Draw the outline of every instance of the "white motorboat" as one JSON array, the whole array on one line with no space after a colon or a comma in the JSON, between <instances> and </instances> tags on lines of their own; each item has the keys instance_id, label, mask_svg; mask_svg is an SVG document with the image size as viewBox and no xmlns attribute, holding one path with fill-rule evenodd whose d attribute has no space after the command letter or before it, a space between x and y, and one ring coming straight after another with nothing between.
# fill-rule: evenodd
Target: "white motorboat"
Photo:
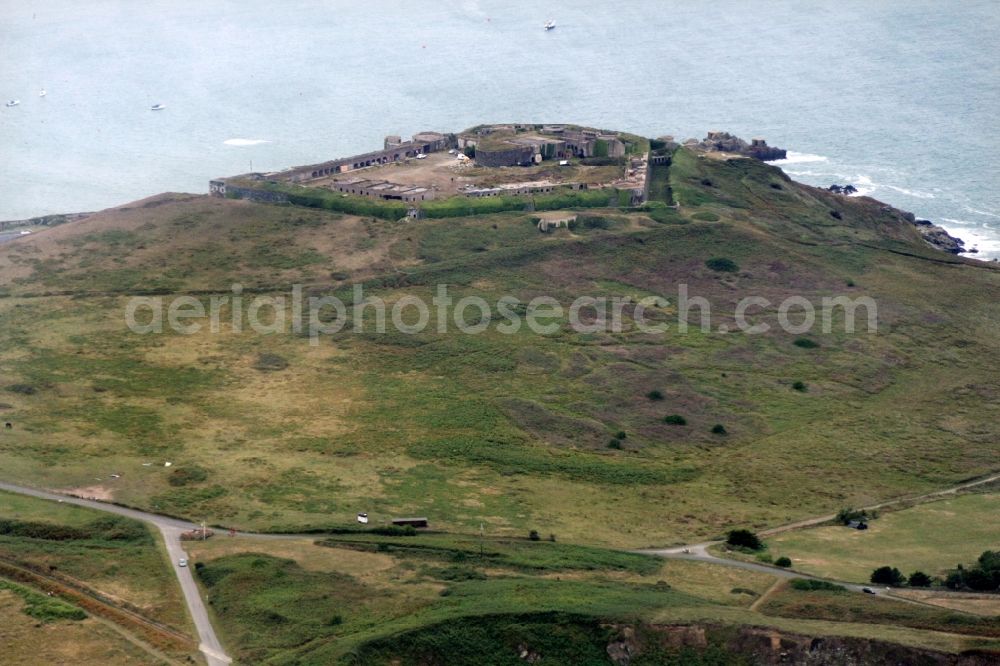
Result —
<instances>
[{"instance_id":1,"label":"white motorboat","mask_svg":"<svg viewBox=\"0 0 1000 666\"><path fill-rule=\"evenodd\" d=\"M6 102L5 106L8 107L12 107L16 106L20 104L20 100L16 99L14 99Z\"/></svg>"},{"instance_id":2,"label":"white motorboat","mask_svg":"<svg viewBox=\"0 0 1000 666\"><path fill-rule=\"evenodd\" d=\"M151 110L156 111L162 110L166 108L167 107L163 104L156 104L151 107Z\"/></svg>"},{"instance_id":3,"label":"white motorboat","mask_svg":"<svg viewBox=\"0 0 1000 666\"><path fill-rule=\"evenodd\" d=\"M43 88L39 90L38 96L41 97L45 97L47 94L46 90Z\"/></svg>"},{"instance_id":4,"label":"white motorboat","mask_svg":"<svg viewBox=\"0 0 1000 666\"><path fill-rule=\"evenodd\" d=\"M549 31L555 29L556 25L555 21L550 19L551 20L547 21L544 25L544 30Z\"/></svg>"}]
</instances>

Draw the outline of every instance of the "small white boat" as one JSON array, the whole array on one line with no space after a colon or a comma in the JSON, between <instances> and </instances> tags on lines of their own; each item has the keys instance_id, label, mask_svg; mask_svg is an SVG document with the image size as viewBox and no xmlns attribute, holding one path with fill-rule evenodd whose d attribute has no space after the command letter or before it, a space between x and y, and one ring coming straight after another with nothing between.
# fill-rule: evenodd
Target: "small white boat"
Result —
<instances>
[{"instance_id":1,"label":"small white boat","mask_svg":"<svg viewBox=\"0 0 1000 666\"><path fill-rule=\"evenodd\" d=\"M156 111L162 110L166 108L167 107L163 104L156 104L151 107L151 110Z\"/></svg>"},{"instance_id":2,"label":"small white boat","mask_svg":"<svg viewBox=\"0 0 1000 666\"><path fill-rule=\"evenodd\" d=\"M45 97L47 94L46 90L43 88L39 91L38 96L41 97Z\"/></svg>"},{"instance_id":3,"label":"small white boat","mask_svg":"<svg viewBox=\"0 0 1000 666\"><path fill-rule=\"evenodd\" d=\"M544 25L544 30L549 31L555 29L556 25L555 21L550 19L551 20L547 21Z\"/></svg>"},{"instance_id":4,"label":"small white boat","mask_svg":"<svg viewBox=\"0 0 1000 666\"><path fill-rule=\"evenodd\" d=\"M12 107L16 106L20 104L20 100L16 99L14 99L6 102L5 106L8 107Z\"/></svg>"}]
</instances>

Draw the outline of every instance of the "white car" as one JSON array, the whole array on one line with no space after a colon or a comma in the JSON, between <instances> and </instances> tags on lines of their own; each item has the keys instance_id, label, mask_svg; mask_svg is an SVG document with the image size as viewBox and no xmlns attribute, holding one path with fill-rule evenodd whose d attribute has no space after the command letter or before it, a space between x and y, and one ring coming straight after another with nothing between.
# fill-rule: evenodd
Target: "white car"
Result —
<instances>
[{"instance_id":1,"label":"white car","mask_svg":"<svg viewBox=\"0 0 1000 666\"><path fill-rule=\"evenodd\" d=\"M422 153L418 153L415 157L419 160L426 159L427 157L427 155Z\"/></svg>"},{"instance_id":2,"label":"white car","mask_svg":"<svg viewBox=\"0 0 1000 666\"><path fill-rule=\"evenodd\" d=\"M177 564L181 567L187 567L189 561L185 558L181 558Z\"/></svg>"}]
</instances>

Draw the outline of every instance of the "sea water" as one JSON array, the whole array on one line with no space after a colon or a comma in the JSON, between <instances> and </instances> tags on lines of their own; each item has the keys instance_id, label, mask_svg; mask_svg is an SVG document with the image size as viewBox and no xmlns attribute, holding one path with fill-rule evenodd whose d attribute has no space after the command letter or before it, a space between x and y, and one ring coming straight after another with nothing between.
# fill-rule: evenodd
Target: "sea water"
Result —
<instances>
[{"instance_id":1,"label":"sea water","mask_svg":"<svg viewBox=\"0 0 1000 666\"><path fill-rule=\"evenodd\" d=\"M38 0L28 3L5 2L0 17L0 100L21 99L21 105L0 110L0 220L99 209L164 191L206 192L209 178L257 170L273 170L379 148L384 135L430 130L455 131L484 121L572 122L654 136L701 137L718 128L790 149L789 158L779 163L794 179L816 185L853 184L863 192L941 224L987 256L1000 256L1000 122L1000 5L992 0L932 1L608 2L585 0L542 2L408 0L240 2L168 0L161 2ZM542 30L550 18L557 29Z\"/></svg>"}]
</instances>

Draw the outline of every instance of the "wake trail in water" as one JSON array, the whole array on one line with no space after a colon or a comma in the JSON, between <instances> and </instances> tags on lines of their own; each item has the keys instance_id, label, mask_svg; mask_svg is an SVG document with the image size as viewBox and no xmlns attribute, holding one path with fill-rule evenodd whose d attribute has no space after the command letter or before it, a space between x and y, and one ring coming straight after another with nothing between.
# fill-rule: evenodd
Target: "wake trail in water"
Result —
<instances>
[{"instance_id":1,"label":"wake trail in water","mask_svg":"<svg viewBox=\"0 0 1000 666\"><path fill-rule=\"evenodd\" d=\"M230 138L224 141L223 144L231 146L252 146L270 143L270 141L261 139Z\"/></svg>"}]
</instances>

